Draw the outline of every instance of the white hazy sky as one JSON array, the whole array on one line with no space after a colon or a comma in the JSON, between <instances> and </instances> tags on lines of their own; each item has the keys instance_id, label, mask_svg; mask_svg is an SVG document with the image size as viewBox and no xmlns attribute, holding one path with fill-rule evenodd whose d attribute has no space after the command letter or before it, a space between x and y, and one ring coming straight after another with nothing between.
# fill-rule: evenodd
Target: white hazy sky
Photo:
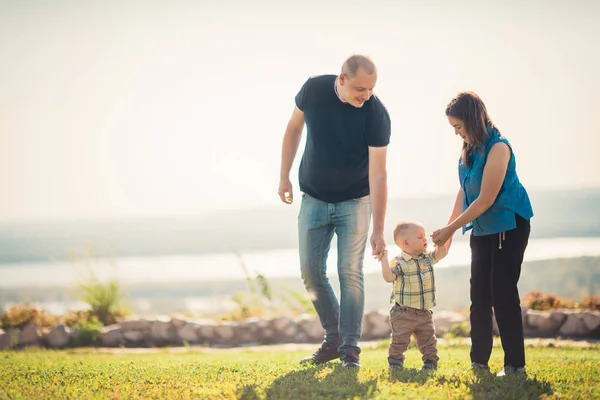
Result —
<instances>
[{"instance_id":1,"label":"white hazy sky","mask_svg":"<svg viewBox=\"0 0 600 400\"><path fill-rule=\"evenodd\" d=\"M352 1L142 1L112 2L0 1L0 221L46 218L77 219L136 216L197 214L218 209L280 204L277 195L281 139L294 105L293 98L308 75L338 72L343 60L352 53L368 53L379 66L379 79L376 91L390 111L393 126L388 165L390 197L404 196L408 187L432 195L457 191L456 166L460 143L445 120L444 109L449 100L460 90L473 90L482 96L495 123L514 145L520 177L530 190L600 186L599 134L596 122L600 111L600 2L592 0L571 2L555 0L478 2ZM292 174L296 189L300 149Z\"/></svg>"}]
</instances>

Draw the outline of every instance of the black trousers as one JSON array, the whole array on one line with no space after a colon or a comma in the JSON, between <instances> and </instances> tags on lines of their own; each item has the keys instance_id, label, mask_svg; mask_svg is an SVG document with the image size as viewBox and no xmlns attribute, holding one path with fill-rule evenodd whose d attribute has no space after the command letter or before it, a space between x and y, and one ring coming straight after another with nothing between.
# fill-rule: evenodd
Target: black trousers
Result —
<instances>
[{"instance_id":1,"label":"black trousers","mask_svg":"<svg viewBox=\"0 0 600 400\"><path fill-rule=\"evenodd\" d=\"M519 294L517 286L521 271L523 256L528 243L530 232L530 222L516 215L517 228L503 233L480 236L470 236L470 245L472 257L471 264L470 295L471 301L470 314L472 347L470 354L472 362L487 365L492 351L493 341L492 308L495 315L505 356L504 361L505 366L521 367L525 366L525 356L523 328Z\"/></svg>"}]
</instances>

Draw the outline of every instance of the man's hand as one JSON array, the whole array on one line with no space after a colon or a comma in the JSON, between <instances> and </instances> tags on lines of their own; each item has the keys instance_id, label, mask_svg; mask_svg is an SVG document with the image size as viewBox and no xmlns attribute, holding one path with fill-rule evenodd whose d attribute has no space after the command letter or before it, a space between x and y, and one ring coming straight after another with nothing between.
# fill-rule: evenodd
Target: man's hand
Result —
<instances>
[{"instance_id":1,"label":"man's hand","mask_svg":"<svg viewBox=\"0 0 600 400\"><path fill-rule=\"evenodd\" d=\"M287 204L292 204L293 200L293 193L291 181L288 179L283 179L283 178L280 180L278 194L279 194L281 201Z\"/></svg>"},{"instance_id":2,"label":"man's hand","mask_svg":"<svg viewBox=\"0 0 600 400\"><path fill-rule=\"evenodd\" d=\"M370 240L372 248L372 254L377 260L381 261L384 256L385 256L386 252L386 244L384 238L383 232L373 232Z\"/></svg>"}]
</instances>

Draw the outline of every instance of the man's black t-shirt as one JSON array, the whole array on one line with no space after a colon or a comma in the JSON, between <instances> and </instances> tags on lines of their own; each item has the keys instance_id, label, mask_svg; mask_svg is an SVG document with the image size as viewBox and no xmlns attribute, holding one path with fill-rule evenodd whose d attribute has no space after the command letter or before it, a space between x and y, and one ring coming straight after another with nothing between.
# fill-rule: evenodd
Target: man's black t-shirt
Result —
<instances>
[{"instance_id":1,"label":"man's black t-shirt","mask_svg":"<svg viewBox=\"0 0 600 400\"><path fill-rule=\"evenodd\" d=\"M299 167L299 178L300 190L315 198L328 203L336 203L369 195L368 167L369 163L368 147L384 147L389 144L391 125L389 114L380 100L374 94L360 109L342 102L334 91L336 75L323 75L308 79L295 97L296 106L303 111L307 128L307 137L305 150Z\"/></svg>"}]
</instances>

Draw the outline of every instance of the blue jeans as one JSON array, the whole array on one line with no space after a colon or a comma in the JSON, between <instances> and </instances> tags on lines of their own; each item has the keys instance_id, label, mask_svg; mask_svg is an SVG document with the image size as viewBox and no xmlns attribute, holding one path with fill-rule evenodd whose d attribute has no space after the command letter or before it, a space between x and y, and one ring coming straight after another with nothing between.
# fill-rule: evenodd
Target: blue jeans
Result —
<instances>
[{"instance_id":1,"label":"blue jeans","mask_svg":"<svg viewBox=\"0 0 600 400\"><path fill-rule=\"evenodd\" d=\"M369 196L337 203L326 203L303 193L298 220L300 261L302 278L325 331L325 342L338 348L342 356L350 349L360 351L358 344L362 331L362 321L364 309L364 285L363 262L371 215L371 206ZM340 303L336 297L326 273L326 262L334 232L337 234L338 252L338 272L340 284Z\"/></svg>"}]
</instances>

